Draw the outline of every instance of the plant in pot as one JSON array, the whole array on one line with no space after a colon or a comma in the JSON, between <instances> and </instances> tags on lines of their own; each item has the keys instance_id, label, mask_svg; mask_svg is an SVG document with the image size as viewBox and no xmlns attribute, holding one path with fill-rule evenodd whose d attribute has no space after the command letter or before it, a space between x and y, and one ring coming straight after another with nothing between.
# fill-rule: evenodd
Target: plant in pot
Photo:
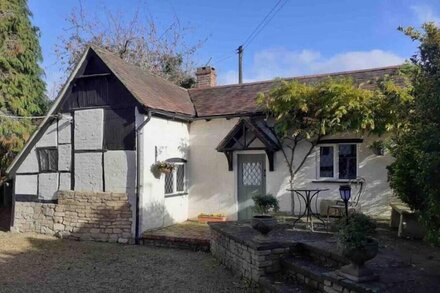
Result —
<instances>
[{"instance_id":1,"label":"plant in pot","mask_svg":"<svg viewBox=\"0 0 440 293\"><path fill-rule=\"evenodd\" d=\"M162 173L165 174L170 174L174 169L174 164L164 161L158 161L151 166L151 171L156 178L159 178Z\"/></svg>"},{"instance_id":2,"label":"plant in pot","mask_svg":"<svg viewBox=\"0 0 440 293\"><path fill-rule=\"evenodd\" d=\"M276 218L275 218L270 214L279 210L279 204L277 199L268 193L267 195L259 195L253 196L253 200L255 204L254 209L256 215L252 218L251 223L252 227L256 230L260 232L261 234L266 235L276 226L277 222Z\"/></svg>"},{"instance_id":3,"label":"plant in pot","mask_svg":"<svg viewBox=\"0 0 440 293\"><path fill-rule=\"evenodd\" d=\"M378 140L377 140L373 142L369 147L375 155L379 156L383 156L385 151L385 145L384 141Z\"/></svg>"},{"instance_id":4,"label":"plant in pot","mask_svg":"<svg viewBox=\"0 0 440 293\"><path fill-rule=\"evenodd\" d=\"M358 213L354 213L348 217L348 223L345 218L341 218L337 223L338 230L337 234L338 244L338 248L343 257L349 260L350 264L342 267L337 273L342 276L347 278L353 281L360 282L370 281L378 278L378 276L365 266L365 262L374 258L378 252L378 242L371 237L375 232L376 224L371 218L363 214Z\"/></svg>"}]
</instances>

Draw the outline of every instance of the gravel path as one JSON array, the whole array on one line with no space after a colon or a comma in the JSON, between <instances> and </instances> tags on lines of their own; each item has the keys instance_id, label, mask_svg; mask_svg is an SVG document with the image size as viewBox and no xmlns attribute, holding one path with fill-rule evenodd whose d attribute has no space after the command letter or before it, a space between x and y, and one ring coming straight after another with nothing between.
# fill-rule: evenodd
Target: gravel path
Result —
<instances>
[{"instance_id":1,"label":"gravel path","mask_svg":"<svg viewBox=\"0 0 440 293\"><path fill-rule=\"evenodd\" d=\"M247 291L244 283L223 267L208 253L128 245L60 240L56 238L32 234L17 234L0 232L0 292L7 292L242 292Z\"/></svg>"}]
</instances>

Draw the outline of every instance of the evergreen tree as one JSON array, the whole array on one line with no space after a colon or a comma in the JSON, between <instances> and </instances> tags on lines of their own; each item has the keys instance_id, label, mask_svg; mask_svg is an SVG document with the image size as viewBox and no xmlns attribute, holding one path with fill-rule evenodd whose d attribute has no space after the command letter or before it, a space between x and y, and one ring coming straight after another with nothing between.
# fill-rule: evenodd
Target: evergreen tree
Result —
<instances>
[{"instance_id":1,"label":"evergreen tree","mask_svg":"<svg viewBox=\"0 0 440 293\"><path fill-rule=\"evenodd\" d=\"M412 79L414 102L413 109L407 113L408 121L408 129L398 135L394 139L395 144L391 150L396 160L389 168L391 186L396 194L412 208L419 212L421 221L425 225L427 232L426 238L433 244L440 245L440 28L433 23L425 23L422 31L418 31L411 27L401 30L412 39L420 43L418 53L411 58L414 68L412 75Z\"/></svg>"},{"instance_id":2,"label":"evergreen tree","mask_svg":"<svg viewBox=\"0 0 440 293\"><path fill-rule=\"evenodd\" d=\"M36 120L7 118L3 116L30 116L41 115L45 113L49 103L45 93L45 84L42 78L43 72L39 66L42 56L38 38L38 29L32 25L30 19L32 15L25 0L0 0L0 183L5 174L5 170L15 156L21 149L36 125Z\"/></svg>"}]
</instances>

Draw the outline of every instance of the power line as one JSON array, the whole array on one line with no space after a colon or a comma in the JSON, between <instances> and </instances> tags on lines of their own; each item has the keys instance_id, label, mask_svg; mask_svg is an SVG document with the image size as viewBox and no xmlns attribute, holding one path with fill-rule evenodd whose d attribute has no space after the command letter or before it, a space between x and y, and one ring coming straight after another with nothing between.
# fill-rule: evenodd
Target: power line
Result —
<instances>
[{"instance_id":1,"label":"power line","mask_svg":"<svg viewBox=\"0 0 440 293\"><path fill-rule=\"evenodd\" d=\"M255 28L243 43L243 46L247 44L247 43L253 36L257 31L264 23L267 19L277 7L283 0L278 0L278 1L272 8L265 16Z\"/></svg>"},{"instance_id":2,"label":"power line","mask_svg":"<svg viewBox=\"0 0 440 293\"><path fill-rule=\"evenodd\" d=\"M289 0L278 0L276 3L260 22L246 39L243 43L242 48L247 47L261 32L270 22L285 5L288 1ZM218 64L222 62L235 56L236 52L233 53L224 55L217 60L214 60L213 64Z\"/></svg>"},{"instance_id":3,"label":"power line","mask_svg":"<svg viewBox=\"0 0 440 293\"><path fill-rule=\"evenodd\" d=\"M289 0L285 0L282 2L283 0L279 0L266 16L264 18L260 23L249 36L243 44L243 47L247 47L261 32L270 22L285 5L288 1ZM278 8L278 9L275 8L279 7Z\"/></svg>"},{"instance_id":4,"label":"power line","mask_svg":"<svg viewBox=\"0 0 440 293\"><path fill-rule=\"evenodd\" d=\"M236 53L235 52L228 55L224 55L220 58L219 59L214 61L213 64L218 64L224 61L233 57L233 55L234 57Z\"/></svg>"},{"instance_id":5,"label":"power line","mask_svg":"<svg viewBox=\"0 0 440 293\"><path fill-rule=\"evenodd\" d=\"M13 119L42 119L46 117L47 116L24 116L8 115L1 112L0 113L0 117L8 118Z\"/></svg>"}]
</instances>

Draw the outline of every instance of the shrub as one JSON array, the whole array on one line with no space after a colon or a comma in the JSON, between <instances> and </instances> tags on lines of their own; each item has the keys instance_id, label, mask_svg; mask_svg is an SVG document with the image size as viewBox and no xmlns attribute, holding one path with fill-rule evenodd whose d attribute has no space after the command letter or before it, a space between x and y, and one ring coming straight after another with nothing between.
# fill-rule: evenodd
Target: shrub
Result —
<instances>
[{"instance_id":1,"label":"shrub","mask_svg":"<svg viewBox=\"0 0 440 293\"><path fill-rule=\"evenodd\" d=\"M440 122L440 37L440 29L433 23L425 23L422 32L417 31L411 27L401 30L413 40L419 42L419 52L411 58L414 69L411 73L412 91L414 98L414 105L406 111L408 122L408 129L396 135L393 146L390 148L391 154L395 157L395 161L390 165L389 170L390 185L398 197L419 213L421 222L426 228L426 239L436 245L440 245Z\"/></svg>"},{"instance_id":2,"label":"shrub","mask_svg":"<svg viewBox=\"0 0 440 293\"><path fill-rule=\"evenodd\" d=\"M265 215L265 214L269 214L269 212L277 212L279 209L279 204L277 199L268 193L267 195L259 195L253 196L254 204L255 202L254 211L257 213Z\"/></svg>"},{"instance_id":3,"label":"shrub","mask_svg":"<svg viewBox=\"0 0 440 293\"><path fill-rule=\"evenodd\" d=\"M362 247L369 237L375 233L376 223L371 218L366 215L358 213L353 213L355 214L350 215L347 223L345 217L339 219L336 223L338 231L336 236L341 244L347 247L354 248L358 248Z\"/></svg>"}]
</instances>

